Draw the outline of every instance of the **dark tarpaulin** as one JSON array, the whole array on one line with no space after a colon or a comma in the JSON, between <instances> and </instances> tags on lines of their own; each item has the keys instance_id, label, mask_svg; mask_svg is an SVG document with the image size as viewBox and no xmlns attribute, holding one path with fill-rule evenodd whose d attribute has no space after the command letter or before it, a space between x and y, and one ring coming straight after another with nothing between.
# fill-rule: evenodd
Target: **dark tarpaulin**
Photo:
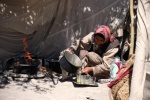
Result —
<instances>
[{"instance_id":1,"label":"dark tarpaulin","mask_svg":"<svg viewBox=\"0 0 150 100\"><path fill-rule=\"evenodd\" d=\"M129 9L129 0L0 0L0 57L1 60L6 60L16 56L20 56L25 55L23 39L25 38L28 46L27 51L29 51L33 57L34 56L48 58L57 58L62 50L69 46L74 39L78 39L84 36L90 32L94 30L95 26L103 24L110 26L114 34L117 36L117 30L123 28L124 20Z\"/></svg>"}]
</instances>

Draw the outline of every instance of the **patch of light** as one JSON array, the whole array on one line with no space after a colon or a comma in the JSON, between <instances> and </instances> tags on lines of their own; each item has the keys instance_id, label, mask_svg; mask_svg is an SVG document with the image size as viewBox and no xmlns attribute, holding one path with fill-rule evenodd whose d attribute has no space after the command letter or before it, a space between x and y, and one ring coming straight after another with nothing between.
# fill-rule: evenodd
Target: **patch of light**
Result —
<instances>
[{"instance_id":1,"label":"patch of light","mask_svg":"<svg viewBox=\"0 0 150 100\"><path fill-rule=\"evenodd\" d=\"M111 20L115 19L115 17L110 17Z\"/></svg>"},{"instance_id":2,"label":"patch of light","mask_svg":"<svg viewBox=\"0 0 150 100\"><path fill-rule=\"evenodd\" d=\"M125 8L122 12L123 15L126 15L126 11L127 12Z\"/></svg>"},{"instance_id":3,"label":"patch of light","mask_svg":"<svg viewBox=\"0 0 150 100\"><path fill-rule=\"evenodd\" d=\"M33 18L30 14L29 18L32 20Z\"/></svg>"},{"instance_id":4,"label":"patch of light","mask_svg":"<svg viewBox=\"0 0 150 100\"><path fill-rule=\"evenodd\" d=\"M64 26L68 26L66 25L70 23L65 20L63 23Z\"/></svg>"},{"instance_id":5,"label":"patch of light","mask_svg":"<svg viewBox=\"0 0 150 100\"><path fill-rule=\"evenodd\" d=\"M30 25L30 22L27 22L28 25Z\"/></svg>"},{"instance_id":6,"label":"patch of light","mask_svg":"<svg viewBox=\"0 0 150 100\"><path fill-rule=\"evenodd\" d=\"M5 10L5 8L4 6L1 10L1 12L3 12L4 14Z\"/></svg>"},{"instance_id":7,"label":"patch of light","mask_svg":"<svg viewBox=\"0 0 150 100\"><path fill-rule=\"evenodd\" d=\"M71 37L71 41L74 41L74 37Z\"/></svg>"},{"instance_id":8,"label":"patch of light","mask_svg":"<svg viewBox=\"0 0 150 100\"><path fill-rule=\"evenodd\" d=\"M16 12L15 14L14 12L14 16L17 16Z\"/></svg>"},{"instance_id":9,"label":"patch of light","mask_svg":"<svg viewBox=\"0 0 150 100\"><path fill-rule=\"evenodd\" d=\"M13 11L9 11L11 15L12 12Z\"/></svg>"},{"instance_id":10,"label":"patch of light","mask_svg":"<svg viewBox=\"0 0 150 100\"><path fill-rule=\"evenodd\" d=\"M112 9L111 7L112 11L114 10L113 6Z\"/></svg>"},{"instance_id":11,"label":"patch of light","mask_svg":"<svg viewBox=\"0 0 150 100\"><path fill-rule=\"evenodd\" d=\"M77 37L81 35L81 28L75 32L75 34Z\"/></svg>"},{"instance_id":12,"label":"patch of light","mask_svg":"<svg viewBox=\"0 0 150 100\"><path fill-rule=\"evenodd\" d=\"M33 15L36 16L36 12L34 11L32 11Z\"/></svg>"},{"instance_id":13,"label":"patch of light","mask_svg":"<svg viewBox=\"0 0 150 100\"><path fill-rule=\"evenodd\" d=\"M28 14L30 11L31 10L27 10Z\"/></svg>"},{"instance_id":14,"label":"patch of light","mask_svg":"<svg viewBox=\"0 0 150 100\"><path fill-rule=\"evenodd\" d=\"M30 21L31 24L33 24L33 21Z\"/></svg>"},{"instance_id":15,"label":"patch of light","mask_svg":"<svg viewBox=\"0 0 150 100\"><path fill-rule=\"evenodd\" d=\"M34 23L32 15L28 16L30 17L25 18L27 25L32 25Z\"/></svg>"},{"instance_id":16,"label":"patch of light","mask_svg":"<svg viewBox=\"0 0 150 100\"><path fill-rule=\"evenodd\" d=\"M83 12L87 12L86 11L90 12L91 10L91 8L89 7L84 7L83 10Z\"/></svg>"},{"instance_id":17,"label":"patch of light","mask_svg":"<svg viewBox=\"0 0 150 100\"><path fill-rule=\"evenodd\" d=\"M2 5L4 4L0 4L0 7L4 6Z\"/></svg>"},{"instance_id":18,"label":"patch of light","mask_svg":"<svg viewBox=\"0 0 150 100\"><path fill-rule=\"evenodd\" d=\"M119 7L117 7L117 12L121 12L121 8Z\"/></svg>"},{"instance_id":19,"label":"patch of light","mask_svg":"<svg viewBox=\"0 0 150 100\"><path fill-rule=\"evenodd\" d=\"M115 18L113 22L109 25L113 26L111 27L114 28L120 24L122 19L116 18Z\"/></svg>"}]
</instances>

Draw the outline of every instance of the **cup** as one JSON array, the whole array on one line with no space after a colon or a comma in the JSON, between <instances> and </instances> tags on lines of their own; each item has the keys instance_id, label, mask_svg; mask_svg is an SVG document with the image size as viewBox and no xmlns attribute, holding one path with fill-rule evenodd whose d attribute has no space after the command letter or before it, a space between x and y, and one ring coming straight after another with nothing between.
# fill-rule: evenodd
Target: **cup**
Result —
<instances>
[{"instance_id":1,"label":"cup","mask_svg":"<svg viewBox=\"0 0 150 100\"><path fill-rule=\"evenodd\" d=\"M80 83L83 84L84 84L85 76L86 75L81 75L80 78Z\"/></svg>"},{"instance_id":2,"label":"cup","mask_svg":"<svg viewBox=\"0 0 150 100\"><path fill-rule=\"evenodd\" d=\"M91 85L95 84L96 77L95 79L95 77L91 77L91 75L89 79L89 84L91 84Z\"/></svg>"},{"instance_id":3,"label":"cup","mask_svg":"<svg viewBox=\"0 0 150 100\"><path fill-rule=\"evenodd\" d=\"M77 74L77 83L81 83L81 74Z\"/></svg>"},{"instance_id":4,"label":"cup","mask_svg":"<svg viewBox=\"0 0 150 100\"><path fill-rule=\"evenodd\" d=\"M89 75L85 75L85 79L84 82L85 84L89 84L90 83L89 80L90 76Z\"/></svg>"}]
</instances>

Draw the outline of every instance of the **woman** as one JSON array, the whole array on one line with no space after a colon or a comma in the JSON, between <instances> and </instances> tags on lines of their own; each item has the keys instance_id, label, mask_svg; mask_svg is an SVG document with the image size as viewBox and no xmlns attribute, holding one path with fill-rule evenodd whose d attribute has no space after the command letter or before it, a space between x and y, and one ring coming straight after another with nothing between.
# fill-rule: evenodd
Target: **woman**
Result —
<instances>
[{"instance_id":1,"label":"woman","mask_svg":"<svg viewBox=\"0 0 150 100\"><path fill-rule=\"evenodd\" d=\"M109 78L110 69L110 65L113 60L114 57L117 53L119 49L118 50L119 44L119 42L114 36L111 32L108 26L102 25L98 27L97 27L95 31L90 33L84 37L79 41L74 42L70 47L65 50L72 52L75 51L73 52L79 51L79 56L82 61L82 68L81 73L85 73L88 74L92 73L97 79L104 78Z\"/></svg>"}]
</instances>

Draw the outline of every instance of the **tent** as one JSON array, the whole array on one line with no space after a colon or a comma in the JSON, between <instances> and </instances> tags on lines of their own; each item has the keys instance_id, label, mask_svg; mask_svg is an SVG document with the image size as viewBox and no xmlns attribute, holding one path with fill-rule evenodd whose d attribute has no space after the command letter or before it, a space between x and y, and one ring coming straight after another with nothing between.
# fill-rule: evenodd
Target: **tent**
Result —
<instances>
[{"instance_id":1,"label":"tent","mask_svg":"<svg viewBox=\"0 0 150 100\"><path fill-rule=\"evenodd\" d=\"M135 56L135 62L134 62L132 78L131 83L131 91L129 100L149 100L150 98L149 91L150 93L150 84L149 86L150 80L150 65L149 61L150 55L150 36L150 18L149 20L150 14L150 10L149 12L150 6L150 1L148 0L138 0L137 13L137 36Z\"/></svg>"},{"instance_id":2,"label":"tent","mask_svg":"<svg viewBox=\"0 0 150 100\"><path fill-rule=\"evenodd\" d=\"M96 26L101 25L108 25L111 29L113 33L117 38L123 35L124 25L128 16L129 10L129 0L0 0L0 61L0 69L4 68L8 60L14 57L18 57L28 55L39 57L42 57L46 59L58 58L60 52L69 46L75 39L79 39L81 38L90 32L93 31ZM137 15L138 18L137 23L137 34L136 51L136 55L133 74L131 87L130 100L141 100L145 95L143 97L143 92L146 93L148 86L147 88L145 84L145 90L144 87L144 83L150 82L148 81L145 82L145 78L147 70L149 63L149 38L150 30L148 21L150 23L149 16L150 16L149 12L150 4L149 0L138 0ZM130 25L126 23L127 27Z\"/></svg>"},{"instance_id":3,"label":"tent","mask_svg":"<svg viewBox=\"0 0 150 100\"><path fill-rule=\"evenodd\" d=\"M78 39L84 36L90 32L93 31L96 26L103 24L107 25L112 29L113 33L117 35L117 30L122 30L124 21L127 13L129 9L129 0L108 0L104 1L100 0L81 0L83 1L75 0L20 0L15 0L11 1L1 0L0 5L1 10L0 13L1 20L0 21L0 58L2 63L4 59L5 61L12 57L23 56L27 53L24 51L29 51L30 55L35 56L47 58L57 58L62 50L69 46L74 39Z\"/></svg>"}]
</instances>

